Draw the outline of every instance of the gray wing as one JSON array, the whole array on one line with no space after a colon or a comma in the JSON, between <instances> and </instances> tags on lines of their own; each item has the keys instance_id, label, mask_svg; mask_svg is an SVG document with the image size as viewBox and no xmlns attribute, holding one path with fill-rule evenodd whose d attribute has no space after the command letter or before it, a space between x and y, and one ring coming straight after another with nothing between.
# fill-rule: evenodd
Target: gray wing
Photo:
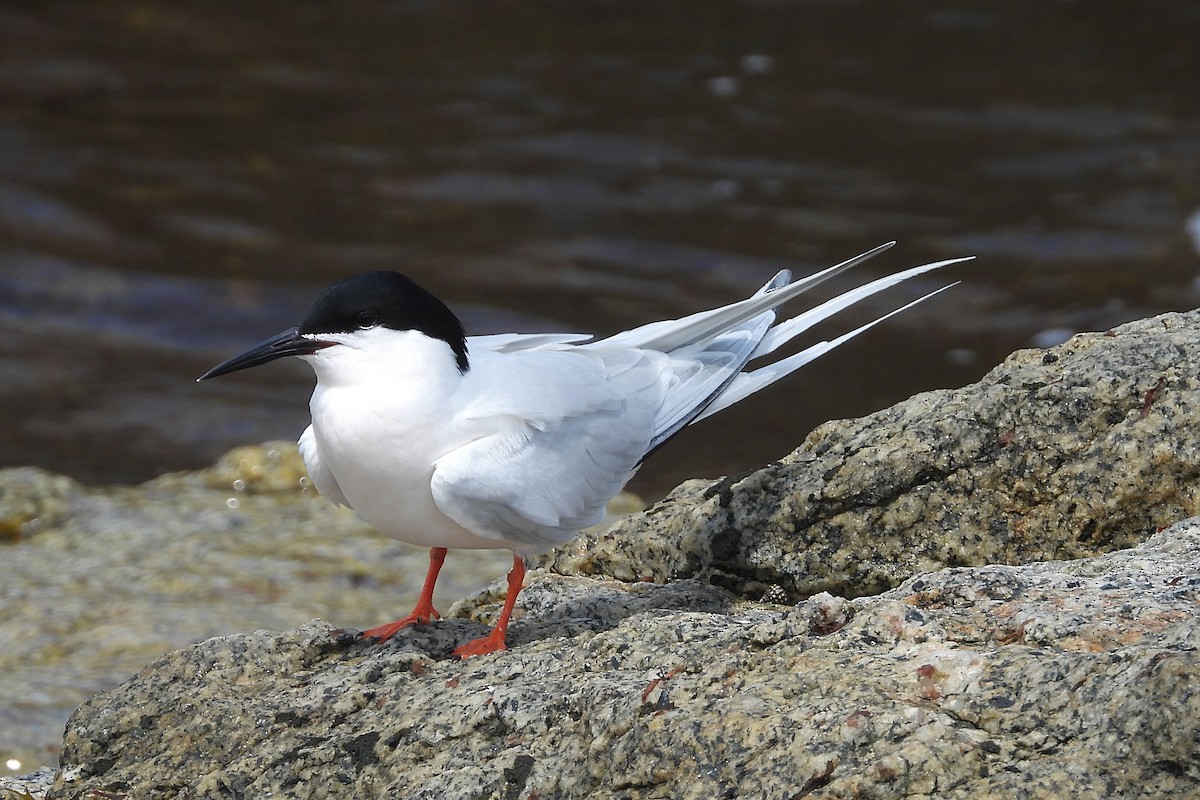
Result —
<instances>
[{"instance_id":1,"label":"gray wing","mask_svg":"<svg viewBox=\"0 0 1200 800\"><path fill-rule=\"evenodd\" d=\"M727 317L722 323L730 326L717 335L711 335L709 323L700 326L707 333L700 340L681 345L664 354L668 360L662 398L654 421L654 432L644 457L673 436L700 414L734 381L757 351L775 318L774 310L766 310L748 318ZM763 298L789 285L791 274L785 270L777 274L754 295L740 305ZM629 338L642 338L649 342L678 341L669 331L646 331L650 326L643 326L644 335ZM601 350L613 344L614 337L585 347ZM666 325L680 325L680 320ZM685 327L694 324L683 321Z\"/></svg>"},{"instance_id":2,"label":"gray wing","mask_svg":"<svg viewBox=\"0 0 1200 800\"><path fill-rule=\"evenodd\" d=\"M928 264L886 276L839 295L794 318L774 326L776 307L832 276L891 246L887 244L809 277L790 284L787 271L778 274L752 297L737 303L677 320L654 323L581 347L603 351L611 348L632 347L660 349L669 357L671 381L657 417L651 448L657 447L688 424L727 407L766 386L892 315L886 315L839 338L812 346L801 353L749 373L742 373L749 361L769 354L801 333L863 299L903 281L967 259L952 259ZM914 302L932 297L935 291Z\"/></svg>"},{"instance_id":3,"label":"gray wing","mask_svg":"<svg viewBox=\"0 0 1200 800\"><path fill-rule=\"evenodd\" d=\"M447 516L474 533L501 541L522 553L545 551L602 520L607 502L630 480L652 437L665 359L661 355L627 351L604 358L574 350L517 354L478 365L491 374L479 376L496 391L462 416L480 426L481 436L437 459L431 485L435 503ZM544 380L549 373L557 376L555 381Z\"/></svg>"}]
</instances>

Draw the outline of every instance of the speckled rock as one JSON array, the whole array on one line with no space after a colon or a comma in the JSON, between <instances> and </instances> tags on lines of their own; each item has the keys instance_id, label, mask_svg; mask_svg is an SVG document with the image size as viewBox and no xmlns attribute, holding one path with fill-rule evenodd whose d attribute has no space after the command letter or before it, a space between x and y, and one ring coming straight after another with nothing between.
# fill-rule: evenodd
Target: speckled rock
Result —
<instances>
[{"instance_id":1,"label":"speckled rock","mask_svg":"<svg viewBox=\"0 0 1200 800\"><path fill-rule=\"evenodd\" d=\"M309 488L295 444L271 442L232 450L210 469L167 475L134 487L85 487L65 477L32 468L0 469L0 777L55 763L69 712L94 693L113 687L162 653L214 635L265 628L292 628L317 615L341 625L365 627L394 619L411 609L427 565L427 551L378 535L345 509L336 508ZM437 602L444 611L456 600L504 576L512 560L506 552L455 552L439 584ZM621 497L627 511L634 501L630 495Z\"/></svg>"},{"instance_id":2,"label":"speckled rock","mask_svg":"<svg viewBox=\"0 0 1200 800\"><path fill-rule=\"evenodd\" d=\"M1200 512L1200 311L1138 321L1104 333L1078 335L1054 349L1018 351L976 385L922 394L866 418L827 422L786 458L747 475L682 484L673 495L614 530L581 537L542 562L555 571L661 581L688 576L714 580L745 596L758 597L768 590L794 601L822 590L851 597L883 591L914 574L948 566L1074 558L1136 544L1154 530Z\"/></svg>"},{"instance_id":3,"label":"speckled rock","mask_svg":"<svg viewBox=\"0 0 1200 800\"><path fill-rule=\"evenodd\" d=\"M43 767L29 773L20 775L0 776L0 800L39 800L44 797L52 785L55 775L55 770L49 767Z\"/></svg>"},{"instance_id":4,"label":"speckled rock","mask_svg":"<svg viewBox=\"0 0 1200 800\"><path fill-rule=\"evenodd\" d=\"M914 798L1183 797L1200 793L1200 618L1200 519L1161 532L1142 546L1086 560L945 570L912 578L884 595L850 601L822 593L788 609L733 602L722 590L693 580L666 584L606 582L540 572L532 574L524 618L514 624L514 650L461 663L447 658L455 642L483 626L461 620L411 629L387 645L372 648L318 621L288 632L241 634L206 641L156 660L123 686L86 702L69 723L62 771L50 797L83 799L100 790L139 798L332 797L457 798Z\"/></svg>"},{"instance_id":5,"label":"speckled rock","mask_svg":"<svg viewBox=\"0 0 1200 800\"><path fill-rule=\"evenodd\" d=\"M528 577L506 653L458 664L447 656L494 617L500 593L494 589L456 604L442 623L411 628L383 647L367 648L329 624L213 639L161 658L120 689L85 703L69 726L55 797L85 798L92 789L143 797L336 796L457 797L1024 797L1179 796L1200 791L1197 781L1197 523L1177 526L1136 547L1156 530L1197 512L1200 465L1200 313L1168 315L1073 340L1053 350L1018 352L975 386L921 395L870 417L822 425L791 457L744 477L684 484L668 500L606 531L585 535L549 557ZM238 456L205 475L169 476L137 489L141 527L157 532L141 545L167 548L182 530L190 544L172 556L201 570L216 562L206 543L263 539L246 569L262 569L277 560L300 530L304 552L340 554L359 540L326 525L326 506L294 489L272 495L270 482L253 483L255 460ZM68 520L19 543L52 552L101 547L115 524L88 525L74 500ZM95 552L71 576L101 575L110 594L154 567L150 554L128 570ZM296 564L274 584L315 605L325 602ZM84 504L103 521L115 499L107 495ZM155 583L131 593L171 597ZM85 611L65 616L81 626L97 618ZM223 632L253 629L226 617Z\"/></svg>"}]
</instances>

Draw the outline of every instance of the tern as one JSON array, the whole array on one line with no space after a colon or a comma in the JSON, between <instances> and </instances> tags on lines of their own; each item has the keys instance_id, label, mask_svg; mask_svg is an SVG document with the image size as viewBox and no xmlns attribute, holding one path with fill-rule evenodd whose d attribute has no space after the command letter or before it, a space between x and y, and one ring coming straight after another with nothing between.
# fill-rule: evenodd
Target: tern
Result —
<instances>
[{"instance_id":1,"label":"tern","mask_svg":"<svg viewBox=\"0 0 1200 800\"><path fill-rule=\"evenodd\" d=\"M654 322L599 340L584 334L499 334L467 337L460 321L444 303L399 272L377 271L346 278L323 290L299 324L210 369L200 381L295 355L313 367L317 382L310 402L311 422L298 441L312 483L329 501L349 507L378 532L429 549L429 568L416 608L402 619L364 631L362 637L382 641L409 625L439 618L431 597L448 548L512 550L507 597L491 632L454 650L459 658L504 650L507 628L525 573L525 558L564 543L602 519L607 502L624 487L648 455L684 428L732 405L898 313L954 285L949 284L850 331L749 371L747 365L854 303L908 279L969 259L938 261L879 278L826 301L793 318L775 323L778 306L894 245L894 241L794 282L784 269L748 299L674 320Z\"/></svg>"}]
</instances>

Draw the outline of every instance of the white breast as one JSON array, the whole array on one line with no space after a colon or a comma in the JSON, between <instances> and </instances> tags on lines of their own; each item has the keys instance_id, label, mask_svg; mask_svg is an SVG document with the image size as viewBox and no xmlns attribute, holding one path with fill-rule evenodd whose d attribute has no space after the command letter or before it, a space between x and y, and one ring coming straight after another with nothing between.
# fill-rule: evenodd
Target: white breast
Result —
<instances>
[{"instance_id":1,"label":"white breast","mask_svg":"<svg viewBox=\"0 0 1200 800\"><path fill-rule=\"evenodd\" d=\"M312 426L302 451L311 475L321 490L321 475L329 475L348 505L367 523L383 534L417 545L472 549L503 547L503 543L473 534L447 517L435 504L430 486L436 458L469 442L471 434L456 427L447 413L447 401L461 377L445 344L416 334L387 334L365 348L338 345L306 357L317 373L318 382L310 403Z\"/></svg>"}]
</instances>

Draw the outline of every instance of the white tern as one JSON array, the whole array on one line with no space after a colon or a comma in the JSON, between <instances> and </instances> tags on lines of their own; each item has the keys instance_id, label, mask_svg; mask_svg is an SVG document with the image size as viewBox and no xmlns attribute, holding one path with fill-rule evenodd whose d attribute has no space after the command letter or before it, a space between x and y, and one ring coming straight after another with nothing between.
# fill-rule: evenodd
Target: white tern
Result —
<instances>
[{"instance_id":1,"label":"white tern","mask_svg":"<svg viewBox=\"0 0 1200 800\"><path fill-rule=\"evenodd\" d=\"M362 636L383 641L408 624L439 617L432 604L433 589L448 548L507 548L515 553L506 602L491 633L454 651L461 658L504 649L507 625L524 578L524 557L551 549L602 519L607 502L625 486L648 454L687 425L721 411L897 313L949 287L944 287L848 332L752 370L746 366L848 306L900 282L967 259L942 260L883 277L839 295L795 317L776 323L776 307L888 248L892 242L793 283L785 269L748 299L679 319L651 323L597 341L580 334L504 334L467 337L460 322L444 303L397 272L370 272L338 281L318 296L302 322L208 371L201 380L296 355L310 364L317 378L310 404L312 423L300 436L299 447L313 484L329 501L352 508L365 522L390 537L430 548L430 565L419 601L410 616L363 632Z\"/></svg>"}]
</instances>

